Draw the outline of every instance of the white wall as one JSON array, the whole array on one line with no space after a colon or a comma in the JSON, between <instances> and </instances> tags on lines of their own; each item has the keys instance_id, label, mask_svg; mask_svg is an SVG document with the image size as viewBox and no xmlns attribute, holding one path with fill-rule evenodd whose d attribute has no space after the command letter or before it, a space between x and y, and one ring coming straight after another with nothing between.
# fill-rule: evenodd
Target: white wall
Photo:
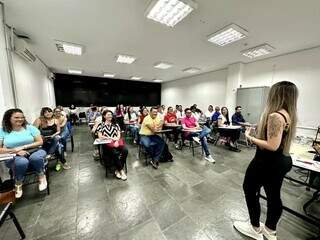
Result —
<instances>
[{"instance_id":1,"label":"white wall","mask_svg":"<svg viewBox=\"0 0 320 240\"><path fill-rule=\"evenodd\" d=\"M5 38L4 32L3 23L4 22L0 21L0 124L1 126L2 118L3 114L5 110L14 106L14 104L11 86L9 70L7 55L6 51ZM2 19L2 13L0 8L0 19Z\"/></svg>"},{"instance_id":2,"label":"white wall","mask_svg":"<svg viewBox=\"0 0 320 240\"><path fill-rule=\"evenodd\" d=\"M298 109L299 126L298 133L303 133L312 136L315 131L306 131L305 127L315 128L320 125L320 113L319 109L320 97L320 47L311 49L277 57L251 63L245 65L241 82L242 87L269 86L277 82L285 80L290 81L296 84L299 90Z\"/></svg>"},{"instance_id":3,"label":"white wall","mask_svg":"<svg viewBox=\"0 0 320 240\"><path fill-rule=\"evenodd\" d=\"M26 116L28 121L32 122L39 116L41 108L45 106L50 107L55 107L55 99L53 83L47 76L47 68L38 60L32 63L28 62L13 52L13 62L15 75L15 79L17 91L17 101L18 107L22 109Z\"/></svg>"},{"instance_id":4,"label":"white wall","mask_svg":"<svg viewBox=\"0 0 320 240\"><path fill-rule=\"evenodd\" d=\"M162 84L161 97L161 104L164 104L166 106L171 106L175 107L176 104L181 104L184 108L189 107L193 104L196 103L201 110L206 111L209 104L216 106L221 106L225 104L225 95L226 85L227 69L211 72L183 79L177 80Z\"/></svg>"}]
</instances>

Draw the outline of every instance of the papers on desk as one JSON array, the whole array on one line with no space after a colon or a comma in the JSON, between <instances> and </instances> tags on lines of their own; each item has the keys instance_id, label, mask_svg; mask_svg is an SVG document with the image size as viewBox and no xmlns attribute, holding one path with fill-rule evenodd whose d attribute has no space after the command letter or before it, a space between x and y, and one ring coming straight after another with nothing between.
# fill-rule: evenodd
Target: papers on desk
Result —
<instances>
[{"instance_id":1,"label":"papers on desk","mask_svg":"<svg viewBox=\"0 0 320 240\"><path fill-rule=\"evenodd\" d=\"M17 155L15 154L0 154L0 161L4 161L12 159Z\"/></svg>"},{"instance_id":2,"label":"papers on desk","mask_svg":"<svg viewBox=\"0 0 320 240\"><path fill-rule=\"evenodd\" d=\"M292 159L293 163L293 166L299 167L304 169L320 173L320 162L314 161L315 160L305 159L293 154L291 154Z\"/></svg>"},{"instance_id":3,"label":"papers on desk","mask_svg":"<svg viewBox=\"0 0 320 240\"><path fill-rule=\"evenodd\" d=\"M241 129L242 127L243 126L230 125L229 126L225 126L219 127L217 128L224 129Z\"/></svg>"},{"instance_id":4,"label":"papers on desk","mask_svg":"<svg viewBox=\"0 0 320 240\"><path fill-rule=\"evenodd\" d=\"M94 143L92 144L97 145L110 143L113 141L111 140L107 140L95 139Z\"/></svg>"}]
</instances>

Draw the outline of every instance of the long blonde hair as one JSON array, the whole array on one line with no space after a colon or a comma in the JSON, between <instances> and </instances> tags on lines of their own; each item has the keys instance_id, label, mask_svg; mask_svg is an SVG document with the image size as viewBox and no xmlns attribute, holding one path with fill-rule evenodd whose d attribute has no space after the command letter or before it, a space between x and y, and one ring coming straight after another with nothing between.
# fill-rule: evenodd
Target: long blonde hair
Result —
<instances>
[{"instance_id":1,"label":"long blonde hair","mask_svg":"<svg viewBox=\"0 0 320 240\"><path fill-rule=\"evenodd\" d=\"M267 101L266 107L262 115L258 129L258 138L266 140L267 136L266 136L268 120L268 116L273 113L282 109L286 110L289 115L291 122L288 130L287 135L283 143L283 153L288 154L290 150L291 142L295 135L297 120L297 106L298 90L295 84L291 82L286 81L282 81L275 84L270 89Z\"/></svg>"}]
</instances>

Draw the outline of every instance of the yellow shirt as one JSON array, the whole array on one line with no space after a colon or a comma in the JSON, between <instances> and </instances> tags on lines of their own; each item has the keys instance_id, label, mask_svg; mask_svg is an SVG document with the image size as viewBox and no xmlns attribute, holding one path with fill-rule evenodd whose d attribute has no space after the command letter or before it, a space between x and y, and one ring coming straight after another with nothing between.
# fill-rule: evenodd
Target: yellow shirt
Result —
<instances>
[{"instance_id":1,"label":"yellow shirt","mask_svg":"<svg viewBox=\"0 0 320 240\"><path fill-rule=\"evenodd\" d=\"M156 126L160 126L161 122L161 120L159 116L155 117L157 118L152 119L150 115L149 115L145 117L142 123L141 128L139 133L142 135L154 135L154 134L146 125Z\"/></svg>"}]
</instances>

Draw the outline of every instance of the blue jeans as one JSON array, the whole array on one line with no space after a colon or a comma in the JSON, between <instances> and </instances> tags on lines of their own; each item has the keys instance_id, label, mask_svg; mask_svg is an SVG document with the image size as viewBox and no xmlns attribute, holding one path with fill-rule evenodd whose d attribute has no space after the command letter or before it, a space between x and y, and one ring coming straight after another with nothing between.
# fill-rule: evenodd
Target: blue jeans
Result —
<instances>
[{"instance_id":1,"label":"blue jeans","mask_svg":"<svg viewBox=\"0 0 320 240\"><path fill-rule=\"evenodd\" d=\"M26 173L29 166L34 170L36 171L38 175L43 175L44 173L44 161L46 154L46 152L42 149L40 149L33 153L29 156L16 156L15 155L14 160L10 160L6 161L6 166L11 169L15 176L16 182L20 184L21 183L23 182Z\"/></svg>"},{"instance_id":2,"label":"blue jeans","mask_svg":"<svg viewBox=\"0 0 320 240\"><path fill-rule=\"evenodd\" d=\"M56 155L61 162L62 163L64 164L66 161L64 158L64 148L62 143L60 142L59 137L60 136L55 136L54 138L46 140L45 141L42 147L48 154L56 154Z\"/></svg>"},{"instance_id":3,"label":"blue jeans","mask_svg":"<svg viewBox=\"0 0 320 240\"><path fill-rule=\"evenodd\" d=\"M204 126L201 132L199 133L189 133L186 137L187 139L191 139L193 137L199 137L200 139L201 144L202 148L204 151L207 157L208 155L209 157L210 153L208 147L208 145L206 137L211 131L211 129L205 126Z\"/></svg>"},{"instance_id":4,"label":"blue jeans","mask_svg":"<svg viewBox=\"0 0 320 240\"><path fill-rule=\"evenodd\" d=\"M164 140L159 136L157 135L148 135L150 136L145 135L141 135L140 142L146 149L147 151L151 156L154 161L159 161L161 155L164 148L165 144Z\"/></svg>"},{"instance_id":5,"label":"blue jeans","mask_svg":"<svg viewBox=\"0 0 320 240\"><path fill-rule=\"evenodd\" d=\"M139 130L139 127L136 125L128 125L127 127L130 131L133 136L135 141L139 141L138 140L139 135L138 137Z\"/></svg>"},{"instance_id":6,"label":"blue jeans","mask_svg":"<svg viewBox=\"0 0 320 240\"><path fill-rule=\"evenodd\" d=\"M68 127L65 125L65 126L61 133L60 134L60 141L62 144L65 150L66 150L67 139L69 138L70 134Z\"/></svg>"}]
</instances>

